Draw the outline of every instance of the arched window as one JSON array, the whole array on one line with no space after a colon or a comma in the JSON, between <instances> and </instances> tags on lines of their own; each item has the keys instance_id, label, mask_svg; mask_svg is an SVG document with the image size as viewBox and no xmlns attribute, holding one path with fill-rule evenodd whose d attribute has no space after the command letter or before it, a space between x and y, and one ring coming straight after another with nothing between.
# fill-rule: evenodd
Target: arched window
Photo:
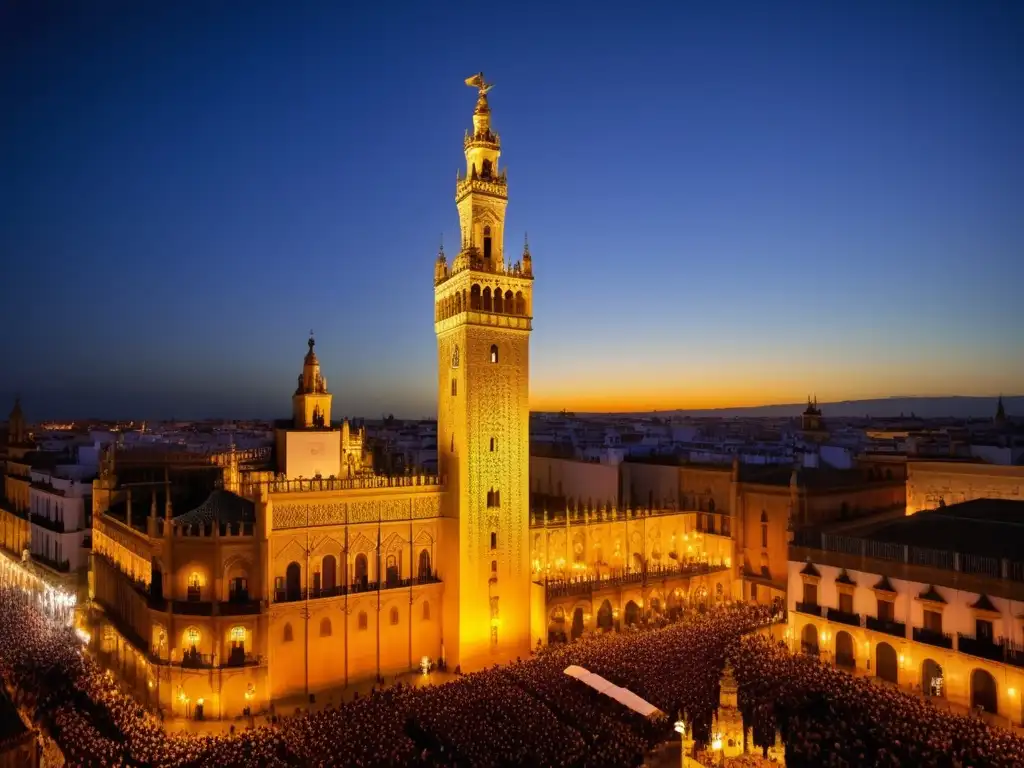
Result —
<instances>
[{"instance_id":1,"label":"arched window","mask_svg":"<svg viewBox=\"0 0 1024 768\"><path fill-rule=\"evenodd\" d=\"M424 601L422 609L422 621L430 621L430 607L429 602Z\"/></svg>"},{"instance_id":2,"label":"arched window","mask_svg":"<svg viewBox=\"0 0 1024 768\"><path fill-rule=\"evenodd\" d=\"M293 631L290 623L285 623L283 630L283 642L293 642Z\"/></svg>"},{"instance_id":3,"label":"arched window","mask_svg":"<svg viewBox=\"0 0 1024 768\"><path fill-rule=\"evenodd\" d=\"M400 572L397 558L393 555L388 555L386 559L386 584L390 587L397 586L400 580Z\"/></svg>"},{"instance_id":4,"label":"arched window","mask_svg":"<svg viewBox=\"0 0 1024 768\"><path fill-rule=\"evenodd\" d=\"M332 555L327 555L323 558L322 565L322 573L321 586L323 590L329 593L337 588L337 559Z\"/></svg>"},{"instance_id":5,"label":"arched window","mask_svg":"<svg viewBox=\"0 0 1024 768\"><path fill-rule=\"evenodd\" d=\"M485 225L483 233L483 241L484 259L490 259L492 255L492 245L491 228ZM484 163L485 172L487 175L483 178L489 178L490 162L485 160Z\"/></svg>"},{"instance_id":6,"label":"arched window","mask_svg":"<svg viewBox=\"0 0 1024 768\"><path fill-rule=\"evenodd\" d=\"M357 626L360 631L365 631L368 627L368 617L366 612L360 612L358 615L358 622Z\"/></svg>"},{"instance_id":7,"label":"arched window","mask_svg":"<svg viewBox=\"0 0 1024 768\"><path fill-rule=\"evenodd\" d=\"M761 544L762 548L768 548L768 519L766 511L762 511L761 518Z\"/></svg>"},{"instance_id":8,"label":"arched window","mask_svg":"<svg viewBox=\"0 0 1024 768\"><path fill-rule=\"evenodd\" d=\"M499 362L499 349L497 345L491 345L490 350L490 363L495 364Z\"/></svg>"},{"instance_id":9,"label":"arched window","mask_svg":"<svg viewBox=\"0 0 1024 768\"><path fill-rule=\"evenodd\" d=\"M201 636L199 631L196 627L191 627L186 630L186 642L192 651L196 651Z\"/></svg>"},{"instance_id":10,"label":"arched window","mask_svg":"<svg viewBox=\"0 0 1024 768\"><path fill-rule=\"evenodd\" d=\"M201 586L200 575L196 572L192 572L189 577L187 589L187 599L190 601L199 601L201 598Z\"/></svg>"},{"instance_id":11,"label":"arched window","mask_svg":"<svg viewBox=\"0 0 1024 768\"><path fill-rule=\"evenodd\" d=\"M516 293L515 302L515 315L524 316L527 314L526 309L526 304L525 299L521 291Z\"/></svg>"},{"instance_id":12,"label":"arched window","mask_svg":"<svg viewBox=\"0 0 1024 768\"><path fill-rule=\"evenodd\" d=\"M397 607L392 607L390 611L390 624L393 626L398 625L399 621L399 612Z\"/></svg>"},{"instance_id":13,"label":"arched window","mask_svg":"<svg viewBox=\"0 0 1024 768\"><path fill-rule=\"evenodd\" d=\"M429 550L422 549L419 556L418 577L422 580L430 578L431 574L431 559Z\"/></svg>"},{"instance_id":14,"label":"arched window","mask_svg":"<svg viewBox=\"0 0 1024 768\"><path fill-rule=\"evenodd\" d=\"M481 309L481 289L479 284L475 284L471 286L470 299L470 308L476 310Z\"/></svg>"},{"instance_id":15,"label":"arched window","mask_svg":"<svg viewBox=\"0 0 1024 768\"><path fill-rule=\"evenodd\" d=\"M295 601L301 599L301 566L296 562L290 562L286 569L286 601Z\"/></svg>"},{"instance_id":16,"label":"arched window","mask_svg":"<svg viewBox=\"0 0 1024 768\"><path fill-rule=\"evenodd\" d=\"M327 637L331 636L332 632L332 627L330 619L326 617L323 617L320 623L320 637Z\"/></svg>"},{"instance_id":17,"label":"arched window","mask_svg":"<svg viewBox=\"0 0 1024 768\"><path fill-rule=\"evenodd\" d=\"M497 560L492 560L491 563L491 573L496 574L498 569L498 565Z\"/></svg>"},{"instance_id":18,"label":"arched window","mask_svg":"<svg viewBox=\"0 0 1024 768\"><path fill-rule=\"evenodd\" d=\"M492 294L491 289L488 287L484 289L482 295L482 307L484 311L488 312L492 311Z\"/></svg>"},{"instance_id":19,"label":"arched window","mask_svg":"<svg viewBox=\"0 0 1024 768\"><path fill-rule=\"evenodd\" d=\"M245 638L245 629L241 626L234 626L230 632L230 638L233 646L244 644Z\"/></svg>"},{"instance_id":20,"label":"arched window","mask_svg":"<svg viewBox=\"0 0 1024 768\"><path fill-rule=\"evenodd\" d=\"M487 180L491 179L493 172L492 160L487 159L482 160L481 178ZM490 227L485 227L485 232L489 237L490 231Z\"/></svg>"},{"instance_id":21,"label":"arched window","mask_svg":"<svg viewBox=\"0 0 1024 768\"><path fill-rule=\"evenodd\" d=\"M497 532L492 531L490 535L490 548L493 550L497 549Z\"/></svg>"},{"instance_id":22,"label":"arched window","mask_svg":"<svg viewBox=\"0 0 1024 768\"><path fill-rule=\"evenodd\" d=\"M368 584L368 560L365 553L358 553L355 559L354 570L354 584L359 588L365 589Z\"/></svg>"},{"instance_id":23,"label":"arched window","mask_svg":"<svg viewBox=\"0 0 1024 768\"><path fill-rule=\"evenodd\" d=\"M504 311L503 306L503 294L500 288L495 288L493 294L493 311L496 313L501 313Z\"/></svg>"}]
</instances>

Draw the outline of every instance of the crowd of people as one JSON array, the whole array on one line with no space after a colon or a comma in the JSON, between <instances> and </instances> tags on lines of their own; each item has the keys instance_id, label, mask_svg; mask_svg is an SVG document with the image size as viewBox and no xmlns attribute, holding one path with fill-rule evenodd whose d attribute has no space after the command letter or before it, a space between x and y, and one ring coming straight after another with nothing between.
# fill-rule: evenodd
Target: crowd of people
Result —
<instances>
[{"instance_id":1,"label":"crowd of people","mask_svg":"<svg viewBox=\"0 0 1024 768\"><path fill-rule=\"evenodd\" d=\"M784 645L774 643L762 635L749 635L736 645L731 655L739 688L739 706L747 726L752 728L754 744L762 747L774 743L777 731L785 744L785 765L794 768L826 766L901 766L959 768L990 766L1000 768L1024 765L1024 739L1004 729L990 727L984 721L938 709L926 699L873 683L870 678L856 677L821 663L816 657L790 654Z\"/></svg>"},{"instance_id":2,"label":"crowd of people","mask_svg":"<svg viewBox=\"0 0 1024 768\"><path fill-rule=\"evenodd\" d=\"M740 708L757 745L773 744L778 730L785 742L787 765L1011 766L1024 759L1024 741L980 722L940 712L914 698L835 671L812 659L796 656L751 630L769 620L770 609L737 604L685 615L677 622L660 628L594 637L547 649L527 659L461 677L444 685L416 687L398 684L336 706L224 735L166 732L158 719L118 688L112 677L94 662L69 627L45 617L27 596L0 589L0 674L17 699L57 741L71 766L503 766L638 766L652 747L674 737L673 722L683 715L699 748L710 741L722 669L730 657L739 686ZM634 692L665 714L646 718L564 673L568 665L580 666Z\"/></svg>"}]
</instances>

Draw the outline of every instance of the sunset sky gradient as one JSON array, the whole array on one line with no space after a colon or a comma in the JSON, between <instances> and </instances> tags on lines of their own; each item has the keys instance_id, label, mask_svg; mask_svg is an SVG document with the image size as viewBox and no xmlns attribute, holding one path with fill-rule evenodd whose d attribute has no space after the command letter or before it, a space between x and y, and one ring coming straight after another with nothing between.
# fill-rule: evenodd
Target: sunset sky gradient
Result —
<instances>
[{"instance_id":1,"label":"sunset sky gradient","mask_svg":"<svg viewBox=\"0 0 1024 768\"><path fill-rule=\"evenodd\" d=\"M536 275L530 401L533 409L630 410L735 406L800 401L811 391L823 400L912 395L1020 393L1024 388L1024 48L1024 3L863 2L859 3L254 3L5 3L0 13L0 245L4 267L1 398L22 392L30 416L274 416L286 414L310 327L340 415L434 416L437 386L431 278L439 237L453 256L459 239L453 192L475 96L461 81L481 69L497 84L490 99L509 175L508 253L517 253L528 230Z\"/></svg>"}]
</instances>

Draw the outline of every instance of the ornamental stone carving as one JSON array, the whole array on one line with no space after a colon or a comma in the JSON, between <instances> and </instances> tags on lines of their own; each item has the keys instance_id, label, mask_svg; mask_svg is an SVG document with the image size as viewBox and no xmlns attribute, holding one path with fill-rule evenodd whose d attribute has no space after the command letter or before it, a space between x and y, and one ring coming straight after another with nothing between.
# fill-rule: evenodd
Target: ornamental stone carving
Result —
<instances>
[{"instance_id":1,"label":"ornamental stone carving","mask_svg":"<svg viewBox=\"0 0 1024 768\"><path fill-rule=\"evenodd\" d=\"M281 504L275 505L273 512L274 529L282 529L345 524L346 520L346 503L327 503L325 504Z\"/></svg>"},{"instance_id":2,"label":"ornamental stone carving","mask_svg":"<svg viewBox=\"0 0 1024 768\"><path fill-rule=\"evenodd\" d=\"M436 495L415 497L412 501L412 517L415 519L421 519L435 517L439 517L441 512L440 497Z\"/></svg>"}]
</instances>

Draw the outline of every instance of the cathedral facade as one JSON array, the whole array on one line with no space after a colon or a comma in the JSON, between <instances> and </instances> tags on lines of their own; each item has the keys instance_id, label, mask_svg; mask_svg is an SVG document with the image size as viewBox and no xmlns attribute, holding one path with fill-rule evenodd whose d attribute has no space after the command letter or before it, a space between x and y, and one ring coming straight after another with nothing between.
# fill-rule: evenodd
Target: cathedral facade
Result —
<instances>
[{"instance_id":1,"label":"cathedral facade","mask_svg":"<svg viewBox=\"0 0 1024 768\"><path fill-rule=\"evenodd\" d=\"M171 463L141 471L107 453L94 486L92 597L99 614L89 641L98 654L151 705L182 717L233 717L275 706L298 705L353 683L413 670L426 658L466 670L528 654L531 644L531 580L529 529L528 363L532 305L532 264L528 249L514 265L503 253L507 179L499 165L500 139L491 127L487 84L480 75L466 81L478 91L472 129L464 140L466 167L455 188L463 245L450 264L442 252L435 263L435 325L438 349L438 442L440 477L376 475L361 432L331 421L332 398L311 338L292 398L292 419L275 427L275 467L235 451L200 459L196 466ZM207 470L218 474L217 489L201 498L188 498L183 477Z\"/></svg>"}]
</instances>

